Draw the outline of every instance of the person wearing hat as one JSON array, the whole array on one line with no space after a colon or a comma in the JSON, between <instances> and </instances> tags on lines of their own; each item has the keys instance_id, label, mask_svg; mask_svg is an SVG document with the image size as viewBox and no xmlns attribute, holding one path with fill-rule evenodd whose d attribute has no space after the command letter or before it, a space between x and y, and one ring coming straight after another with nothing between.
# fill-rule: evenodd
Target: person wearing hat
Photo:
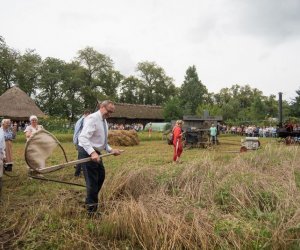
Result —
<instances>
[{"instance_id":1,"label":"person wearing hat","mask_svg":"<svg viewBox=\"0 0 300 250\"><path fill-rule=\"evenodd\" d=\"M26 129L24 130L26 137L27 140L36 132L39 130L43 129L43 126L42 125L38 125L38 120L37 116L33 115L31 115L29 119L30 123L30 125L26 127Z\"/></svg>"}]
</instances>

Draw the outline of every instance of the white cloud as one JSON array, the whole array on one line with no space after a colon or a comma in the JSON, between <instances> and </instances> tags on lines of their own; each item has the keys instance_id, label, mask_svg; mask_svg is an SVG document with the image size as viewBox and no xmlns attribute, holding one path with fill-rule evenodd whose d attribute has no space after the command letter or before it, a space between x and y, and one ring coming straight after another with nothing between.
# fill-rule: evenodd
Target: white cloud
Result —
<instances>
[{"instance_id":1,"label":"white cloud","mask_svg":"<svg viewBox=\"0 0 300 250\"><path fill-rule=\"evenodd\" d=\"M295 91L300 88L300 72L298 68L300 55L300 24L300 2L296 0L247 0L243 1L235 0L188 0L184 1L174 0L166 0L162 1L154 0L143 1L137 0L113 0L109 1L99 0L82 1L78 0L53 1L39 0L12 0L8 1L0 0L1 7L0 14L1 34L11 47L23 51L27 48L35 49L43 57L52 56L68 61L72 60L76 55L77 51L87 46L91 46L112 58L116 68L126 75L134 74L137 63L143 61L154 61L163 68L170 77L174 78L178 86L183 82L186 69L192 65L196 65L199 76L210 92L217 92L223 87L229 87L234 84L244 85L248 84L263 91L265 95L276 94L282 90L285 100L295 96Z\"/></svg>"}]
</instances>

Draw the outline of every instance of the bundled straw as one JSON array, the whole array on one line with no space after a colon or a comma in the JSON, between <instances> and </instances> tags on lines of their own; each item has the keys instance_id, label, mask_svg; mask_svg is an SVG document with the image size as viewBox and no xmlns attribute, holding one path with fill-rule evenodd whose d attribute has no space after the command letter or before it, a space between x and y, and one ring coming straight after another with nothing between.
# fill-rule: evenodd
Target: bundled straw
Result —
<instances>
[{"instance_id":1,"label":"bundled straw","mask_svg":"<svg viewBox=\"0 0 300 250\"><path fill-rule=\"evenodd\" d=\"M110 145L119 146L132 146L137 145L139 144L139 140L137 132L134 130L111 130L109 131L108 140Z\"/></svg>"}]
</instances>

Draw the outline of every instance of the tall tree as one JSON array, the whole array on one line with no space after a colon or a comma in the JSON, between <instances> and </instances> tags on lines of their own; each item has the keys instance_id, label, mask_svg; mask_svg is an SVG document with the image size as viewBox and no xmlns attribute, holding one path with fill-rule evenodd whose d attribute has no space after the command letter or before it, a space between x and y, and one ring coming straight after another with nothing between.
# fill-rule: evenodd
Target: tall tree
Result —
<instances>
[{"instance_id":1,"label":"tall tree","mask_svg":"<svg viewBox=\"0 0 300 250\"><path fill-rule=\"evenodd\" d=\"M41 65L41 57L37 54L36 54L34 50L27 50L24 55L21 55L18 60L17 63L16 77L15 80L18 84L21 89L30 96L34 95L36 92L38 86L39 72Z\"/></svg>"},{"instance_id":2,"label":"tall tree","mask_svg":"<svg viewBox=\"0 0 300 250\"><path fill-rule=\"evenodd\" d=\"M222 106L221 108L224 121L225 120L229 120L227 119L234 120L238 120L237 117L237 112L241 110L239 108L240 104L239 101L235 99L231 99L231 100L223 105ZM247 118L243 119L244 120Z\"/></svg>"},{"instance_id":3,"label":"tall tree","mask_svg":"<svg viewBox=\"0 0 300 250\"><path fill-rule=\"evenodd\" d=\"M13 84L15 79L15 73L17 66L17 61L19 54L17 51L7 46L7 45L2 37L1 36L0 47L0 94L1 94L11 87L12 87Z\"/></svg>"},{"instance_id":4,"label":"tall tree","mask_svg":"<svg viewBox=\"0 0 300 250\"><path fill-rule=\"evenodd\" d=\"M118 96L117 90L121 82L124 77L120 72L112 69L111 70L107 72L101 76L101 85L103 93L110 99L113 100L117 100Z\"/></svg>"},{"instance_id":5,"label":"tall tree","mask_svg":"<svg viewBox=\"0 0 300 250\"><path fill-rule=\"evenodd\" d=\"M171 98L164 104L163 111L164 119L167 121L182 119L183 113L183 111L180 104L180 99L177 97L173 97L175 98Z\"/></svg>"},{"instance_id":6,"label":"tall tree","mask_svg":"<svg viewBox=\"0 0 300 250\"><path fill-rule=\"evenodd\" d=\"M298 117L300 117L300 88L297 90L296 91L297 96L292 100L291 107L291 115Z\"/></svg>"},{"instance_id":7,"label":"tall tree","mask_svg":"<svg viewBox=\"0 0 300 250\"><path fill-rule=\"evenodd\" d=\"M209 115L214 116L218 116L222 114L222 111L220 107L217 107L219 106L214 104L208 103L204 103L206 104L202 104L197 107L196 114L199 116L203 116L204 112L207 111L209 112Z\"/></svg>"},{"instance_id":8,"label":"tall tree","mask_svg":"<svg viewBox=\"0 0 300 250\"><path fill-rule=\"evenodd\" d=\"M82 94L84 101L85 108L93 109L97 103L97 99L102 98L106 93L101 93L104 88L107 93L115 93L109 89L109 84L112 83L109 79L113 79L114 74L112 73L113 67L113 63L111 59L107 56L98 52L91 47L87 47L84 49L78 51L78 56L77 58L81 65L86 69L85 74L85 83L82 89Z\"/></svg>"},{"instance_id":9,"label":"tall tree","mask_svg":"<svg viewBox=\"0 0 300 250\"><path fill-rule=\"evenodd\" d=\"M278 111L279 113L278 108L279 110L278 105L278 101L276 100L276 96L274 95L270 95L270 96L265 98L264 100L266 112L268 117L270 117L274 118L278 117Z\"/></svg>"},{"instance_id":10,"label":"tall tree","mask_svg":"<svg viewBox=\"0 0 300 250\"><path fill-rule=\"evenodd\" d=\"M154 62L149 62L145 61L147 62L142 62L138 63L137 67L137 71L139 75L139 78L142 84L141 86L140 97L144 100L140 100L144 104L157 105L161 105L168 99L175 94L175 86L172 78L167 76L163 68L159 66Z\"/></svg>"},{"instance_id":11,"label":"tall tree","mask_svg":"<svg viewBox=\"0 0 300 250\"><path fill-rule=\"evenodd\" d=\"M251 121L258 121L255 123L261 122L261 121L266 119L268 115L265 104L262 99L262 98L257 96L257 97L254 98L252 103L250 107L250 117Z\"/></svg>"},{"instance_id":12,"label":"tall tree","mask_svg":"<svg viewBox=\"0 0 300 250\"><path fill-rule=\"evenodd\" d=\"M84 85L85 77L84 78L85 69L80 66L78 62L73 62L65 64L64 69L62 76L63 81L60 88L63 94L62 103L63 109L62 111L64 115L63 116L73 121L74 121L77 116L83 113L83 100L81 96L81 87Z\"/></svg>"},{"instance_id":13,"label":"tall tree","mask_svg":"<svg viewBox=\"0 0 300 250\"><path fill-rule=\"evenodd\" d=\"M139 79L141 80L142 84L141 88L144 92L144 97L143 104L157 105L161 105L172 96L175 94L176 90L175 86L173 83L173 79L167 76L163 68L162 68L155 63L145 61L147 62L142 62L138 63L137 67L137 71L139 75Z\"/></svg>"},{"instance_id":14,"label":"tall tree","mask_svg":"<svg viewBox=\"0 0 300 250\"><path fill-rule=\"evenodd\" d=\"M61 87L63 79L64 67L64 61L55 58L47 57L42 63L40 70L41 78L39 82L39 86L40 92L37 97L38 103L44 112L51 116L63 116L63 97L64 93L61 91Z\"/></svg>"},{"instance_id":15,"label":"tall tree","mask_svg":"<svg viewBox=\"0 0 300 250\"><path fill-rule=\"evenodd\" d=\"M199 105L203 104L208 93L207 89L202 83L199 79L197 73L195 65L191 66L187 69L184 82L181 87L180 94L180 98L182 102L183 107L185 108L185 113L188 114L192 114L192 115L196 114L196 110Z\"/></svg>"},{"instance_id":16,"label":"tall tree","mask_svg":"<svg viewBox=\"0 0 300 250\"><path fill-rule=\"evenodd\" d=\"M140 104L139 100L142 99L143 99L143 97L139 98L142 94L141 88L142 82L137 78L133 76L129 76L122 81L120 91L120 99L119 97L120 102L134 104Z\"/></svg>"}]
</instances>

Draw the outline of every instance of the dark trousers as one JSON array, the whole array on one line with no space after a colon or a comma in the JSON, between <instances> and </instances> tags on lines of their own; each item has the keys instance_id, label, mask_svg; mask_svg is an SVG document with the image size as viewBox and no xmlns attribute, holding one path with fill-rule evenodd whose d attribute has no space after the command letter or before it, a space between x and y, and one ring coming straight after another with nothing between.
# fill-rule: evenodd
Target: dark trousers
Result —
<instances>
[{"instance_id":1,"label":"dark trousers","mask_svg":"<svg viewBox=\"0 0 300 250\"><path fill-rule=\"evenodd\" d=\"M98 207L98 195L105 179L105 169L102 161L98 162L90 161L91 162L82 163L81 166L85 177L87 194L85 204L86 202L88 212L96 212ZM78 146L79 158L80 159L88 157L90 157L82 147Z\"/></svg>"},{"instance_id":2,"label":"dark trousers","mask_svg":"<svg viewBox=\"0 0 300 250\"><path fill-rule=\"evenodd\" d=\"M76 167L74 176L75 175L76 176L80 176L81 172L81 164L77 164ZM79 150L78 153L78 159L80 159L79 156Z\"/></svg>"},{"instance_id":3,"label":"dark trousers","mask_svg":"<svg viewBox=\"0 0 300 250\"><path fill-rule=\"evenodd\" d=\"M217 144L217 136L211 136L211 140L212 144Z\"/></svg>"}]
</instances>

